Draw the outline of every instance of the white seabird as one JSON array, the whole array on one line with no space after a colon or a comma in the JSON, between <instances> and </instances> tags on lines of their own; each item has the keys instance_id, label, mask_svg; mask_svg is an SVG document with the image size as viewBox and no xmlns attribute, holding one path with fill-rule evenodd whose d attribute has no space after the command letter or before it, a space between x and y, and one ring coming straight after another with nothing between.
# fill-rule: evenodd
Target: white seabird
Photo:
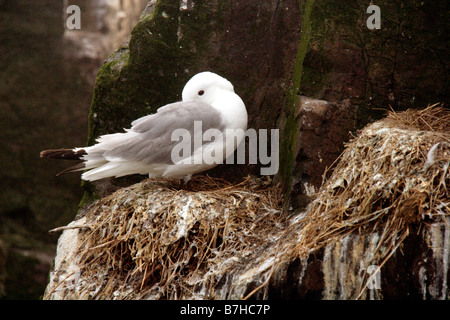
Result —
<instances>
[{"instance_id":1,"label":"white seabird","mask_svg":"<svg viewBox=\"0 0 450 320\"><path fill-rule=\"evenodd\" d=\"M172 154L173 149L179 142L173 141L172 134L176 129L182 129L193 137L198 128L194 123L201 124L201 134L209 129L219 130L224 136L227 129L241 130L245 131L247 127L247 113L244 102L234 91L233 85L226 79L212 72L202 72L192 77L186 84L182 92L182 101L169 104L159 108L155 114L148 115L133 121L130 129L125 129L125 133L116 133L100 136L94 145L82 148L46 150L39 155L43 158L77 160L83 160L83 162L67 169L58 174L86 170L81 176L82 180L93 181L109 177L119 177L134 174L148 174L150 178L164 177L189 180L192 174L204 171L217 166L217 162L212 163L203 161L202 153L206 150L220 150L224 160L233 153L242 139L242 135L232 139L212 139L199 143L189 142L192 151L174 162Z\"/></svg>"}]
</instances>

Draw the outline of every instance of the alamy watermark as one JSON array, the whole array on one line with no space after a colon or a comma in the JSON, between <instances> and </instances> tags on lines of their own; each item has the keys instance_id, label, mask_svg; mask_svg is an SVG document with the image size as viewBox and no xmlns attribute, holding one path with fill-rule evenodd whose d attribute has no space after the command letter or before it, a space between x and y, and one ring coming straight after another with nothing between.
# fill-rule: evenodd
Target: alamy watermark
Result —
<instances>
[{"instance_id":1,"label":"alamy watermark","mask_svg":"<svg viewBox=\"0 0 450 320\"><path fill-rule=\"evenodd\" d=\"M69 5L66 10L66 13L70 15L66 18L66 27L70 30L78 29L77 30L81 29L81 11L79 6L75 5ZM367 7L366 12L368 14L372 14L368 18L366 22L367 28L371 30L376 29L381 29L381 11L379 6L371 4ZM182 3L180 10L185 10L181 8L185 8Z\"/></svg>"},{"instance_id":2,"label":"alamy watermark","mask_svg":"<svg viewBox=\"0 0 450 320\"><path fill-rule=\"evenodd\" d=\"M186 164L223 164L225 159L225 164L235 164L234 151L236 148L236 164L257 164L259 159L260 165L267 165L267 167L261 167L260 171L261 175L274 175L278 172L279 164L279 129L260 129L257 131L254 129L249 129L245 131L242 129L225 129L223 132L218 129L212 128L202 131L202 121L194 121L194 132L182 128L172 131L171 140L178 142L173 148L171 152L171 159L173 163ZM248 140L248 162L246 162L246 152L247 138ZM270 143L269 140L269 131L270 133Z\"/></svg>"},{"instance_id":3,"label":"alamy watermark","mask_svg":"<svg viewBox=\"0 0 450 320\"><path fill-rule=\"evenodd\" d=\"M375 5L369 5L366 11L367 14L371 14L368 18L366 22L366 24L367 28L371 30L376 29L381 29L381 11L379 6Z\"/></svg>"},{"instance_id":4,"label":"alamy watermark","mask_svg":"<svg viewBox=\"0 0 450 320\"><path fill-rule=\"evenodd\" d=\"M81 29L81 11L79 6L75 5L71 5L67 7L66 12L66 13L70 15L68 17L66 20L66 27L70 30L72 30L77 29L77 30Z\"/></svg>"}]
</instances>

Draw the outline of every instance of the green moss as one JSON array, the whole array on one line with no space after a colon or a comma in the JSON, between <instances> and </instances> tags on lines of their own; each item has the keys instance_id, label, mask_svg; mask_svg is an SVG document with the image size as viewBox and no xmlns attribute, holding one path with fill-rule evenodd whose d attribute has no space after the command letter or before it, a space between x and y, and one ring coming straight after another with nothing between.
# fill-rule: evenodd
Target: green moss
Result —
<instances>
[{"instance_id":1,"label":"green moss","mask_svg":"<svg viewBox=\"0 0 450 320\"><path fill-rule=\"evenodd\" d=\"M81 185L85 191L82 198L79 203L78 208L79 210L84 207L99 199L99 196L93 191L94 189L91 183L86 181L82 180Z\"/></svg>"},{"instance_id":2,"label":"green moss","mask_svg":"<svg viewBox=\"0 0 450 320\"><path fill-rule=\"evenodd\" d=\"M310 0L302 1L298 1L302 18L301 30L302 34L295 62L293 76L292 84L287 92L285 108L285 121L281 138L280 149L280 175L284 188L287 199L286 204L288 204L291 190L291 180L294 162L294 153L296 145L296 139L298 132L298 126L296 116L298 105L298 96L301 86L303 70L303 64L307 51L311 34L311 12L314 4L314 0Z\"/></svg>"},{"instance_id":3,"label":"green moss","mask_svg":"<svg viewBox=\"0 0 450 320\"><path fill-rule=\"evenodd\" d=\"M95 138L102 134L118 131L127 126L136 118L156 111L160 106L180 99L180 93L183 86L190 74L184 72L197 63L208 42L208 36L210 32L208 25L211 13L206 5L201 1L196 2L193 10L186 13L179 10L179 1L166 0L158 2L153 13L145 16L133 29L129 43L129 48L123 48L111 56L99 71L97 79L91 111L89 139L88 143L93 143Z\"/></svg>"}]
</instances>

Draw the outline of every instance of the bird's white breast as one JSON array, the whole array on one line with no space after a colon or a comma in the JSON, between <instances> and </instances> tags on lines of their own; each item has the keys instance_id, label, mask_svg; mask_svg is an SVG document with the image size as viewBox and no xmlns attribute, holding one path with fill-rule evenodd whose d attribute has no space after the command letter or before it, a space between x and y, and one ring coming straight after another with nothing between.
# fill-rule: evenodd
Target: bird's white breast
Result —
<instances>
[{"instance_id":1,"label":"bird's white breast","mask_svg":"<svg viewBox=\"0 0 450 320\"><path fill-rule=\"evenodd\" d=\"M232 129L240 129L247 130L247 119L248 117L244 102L242 100L238 95L233 92L224 90L220 90L217 95L217 97L212 104L213 107L219 111L222 115L226 124L226 127Z\"/></svg>"}]
</instances>

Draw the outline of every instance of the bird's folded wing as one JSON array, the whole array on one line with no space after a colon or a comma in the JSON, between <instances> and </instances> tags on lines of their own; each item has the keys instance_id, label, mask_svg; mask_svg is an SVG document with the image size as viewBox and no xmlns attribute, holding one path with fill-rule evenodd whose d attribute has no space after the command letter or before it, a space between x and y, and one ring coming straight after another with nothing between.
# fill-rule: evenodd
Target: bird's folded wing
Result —
<instances>
[{"instance_id":1,"label":"bird's folded wing","mask_svg":"<svg viewBox=\"0 0 450 320\"><path fill-rule=\"evenodd\" d=\"M213 128L223 131L225 127L221 113L211 106L207 104L199 102L177 102L165 106L158 109L157 113L140 118L134 121L131 128L126 133L122 133L107 135L100 137L99 142L98 149L91 151L102 153L104 158L109 161L140 161L146 164L160 163L171 164L171 154L173 147L180 141L172 141L172 133L177 129L183 129L189 132L192 146L194 139L194 121L201 121L202 133L207 130Z\"/></svg>"}]
</instances>

